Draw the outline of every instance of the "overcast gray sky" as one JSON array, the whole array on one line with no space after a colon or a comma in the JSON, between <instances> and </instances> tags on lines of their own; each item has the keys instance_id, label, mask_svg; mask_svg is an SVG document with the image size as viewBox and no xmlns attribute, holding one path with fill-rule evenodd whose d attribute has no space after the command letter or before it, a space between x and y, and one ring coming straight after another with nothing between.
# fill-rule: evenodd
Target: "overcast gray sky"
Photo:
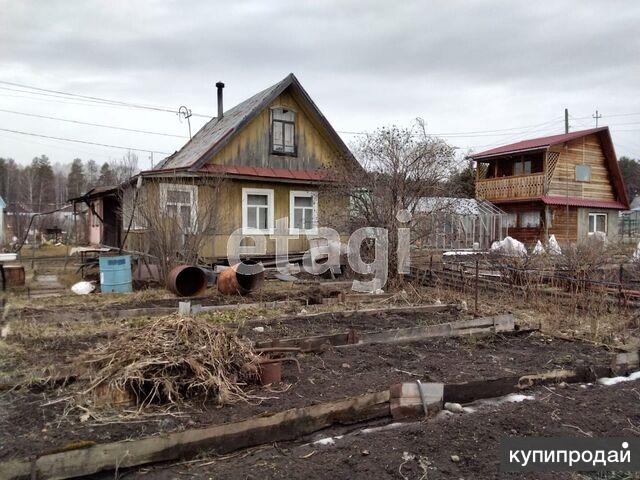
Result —
<instances>
[{"instance_id":1,"label":"overcast gray sky","mask_svg":"<svg viewBox=\"0 0 640 480\"><path fill-rule=\"evenodd\" d=\"M225 104L227 108L293 72L339 132L363 132L388 124L408 125L416 116L424 119L431 134L446 134L447 141L461 148L478 150L524 138L563 132L563 108L569 107L572 130L594 126L593 112L601 112L600 124L610 125L618 154L640 157L640 2L636 1L443 1L205 1L0 1L0 81L171 109L186 105L198 114L214 114L216 80L225 81ZM97 104L60 96L39 95L24 87L0 83L0 109L12 111L187 136L187 125L169 112ZM174 152L187 139L122 131L27 116L0 111L0 128L161 152ZM124 150L28 136L0 130L0 156L12 157L23 163L44 152L55 162L67 162L77 156L99 162L122 156ZM207 119L193 116L194 133ZM139 153L143 167L148 167L148 153ZM351 133L341 133L348 142L355 136ZM164 155L154 153L156 162Z\"/></svg>"}]
</instances>

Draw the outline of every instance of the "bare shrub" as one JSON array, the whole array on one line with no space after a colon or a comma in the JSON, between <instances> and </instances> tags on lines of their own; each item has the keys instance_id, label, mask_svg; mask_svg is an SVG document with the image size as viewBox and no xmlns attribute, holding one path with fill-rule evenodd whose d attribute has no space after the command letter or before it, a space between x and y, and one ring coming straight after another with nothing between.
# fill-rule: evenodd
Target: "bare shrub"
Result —
<instances>
[{"instance_id":1,"label":"bare shrub","mask_svg":"<svg viewBox=\"0 0 640 480\"><path fill-rule=\"evenodd\" d=\"M140 189L129 188L123 194L123 216L125 220L125 232L130 228L134 235L142 235L141 249L157 259L161 276L163 280L176 265L186 264L195 265L200 263L200 254L206 242L213 242L213 236L220 230L220 193L223 183L222 177L179 178L169 180L159 179L146 180Z\"/></svg>"}]
</instances>

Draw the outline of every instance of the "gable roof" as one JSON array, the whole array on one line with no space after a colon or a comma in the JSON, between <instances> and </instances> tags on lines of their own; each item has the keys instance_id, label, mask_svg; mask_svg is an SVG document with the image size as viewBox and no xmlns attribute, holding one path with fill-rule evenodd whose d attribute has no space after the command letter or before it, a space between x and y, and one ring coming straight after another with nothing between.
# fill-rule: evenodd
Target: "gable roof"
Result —
<instances>
[{"instance_id":1,"label":"gable roof","mask_svg":"<svg viewBox=\"0 0 640 480\"><path fill-rule=\"evenodd\" d=\"M325 130L340 152L350 159L355 160L348 148L301 85L293 73L289 75L279 82L247 99L224 113L223 118L213 118L202 127L181 149L159 163L152 171L177 169L195 171L199 170L209 159L217 153L252 120L288 88L290 88L306 113L313 117Z\"/></svg>"},{"instance_id":2,"label":"gable roof","mask_svg":"<svg viewBox=\"0 0 640 480\"><path fill-rule=\"evenodd\" d=\"M608 131L608 127L600 127L591 129L544 137L525 140L491 149L470 155L468 157L476 160L482 158L500 155L524 152L527 151L547 148L554 145L560 144L595 133L604 131Z\"/></svg>"},{"instance_id":3,"label":"gable roof","mask_svg":"<svg viewBox=\"0 0 640 480\"><path fill-rule=\"evenodd\" d=\"M467 156L474 160L482 160L505 155L546 149L552 146L558 145L593 134L597 134L601 142L603 151L617 199L624 208L628 208L629 201L624 183L618 164L618 162L610 132L608 126L590 129L520 141L518 142L498 147Z\"/></svg>"}]
</instances>

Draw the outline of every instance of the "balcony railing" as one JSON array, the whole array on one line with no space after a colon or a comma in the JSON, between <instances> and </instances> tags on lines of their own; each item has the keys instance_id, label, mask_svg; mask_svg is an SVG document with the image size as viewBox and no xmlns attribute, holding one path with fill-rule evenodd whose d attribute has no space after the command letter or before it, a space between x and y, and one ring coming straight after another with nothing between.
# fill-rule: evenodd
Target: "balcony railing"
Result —
<instances>
[{"instance_id":1,"label":"balcony railing","mask_svg":"<svg viewBox=\"0 0 640 480\"><path fill-rule=\"evenodd\" d=\"M510 177L505 177L486 179L481 179L476 182L476 197L481 199L494 200L500 200L539 197L543 195L544 181L544 173Z\"/></svg>"}]
</instances>

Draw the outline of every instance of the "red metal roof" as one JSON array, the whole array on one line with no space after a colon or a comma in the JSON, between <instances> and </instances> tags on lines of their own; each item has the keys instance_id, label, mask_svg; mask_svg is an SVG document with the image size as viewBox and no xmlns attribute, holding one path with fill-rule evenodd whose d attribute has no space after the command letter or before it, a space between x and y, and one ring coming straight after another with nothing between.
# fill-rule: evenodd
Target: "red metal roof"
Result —
<instances>
[{"instance_id":1,"label":"red metal roof","mask_svg":"<svg viewBox=\"0 0 640 480\"><path fill-rule=\"evenodd\" d=\"M616 204L622 205L622 207L616 206L602 207L605 208L619 208L628 209L629 203L625 185L622 178L609 129L607 126L590 129L563 134L532 139L498 147L471 155L468 157L477 160L488 159L492 157L545 148L555 145L557 145L592 134L597 134L600 140L617 200Z\"/></svg>"},{"instance_id":2,"label":"red metal roof","mask_svg":"<svg viewBox=\"0 0 640 480\"><path fill-rule=\"evenodd\" d=\"M560 205L567 206L565 205L580 207L586 207L610 209L626 210L627 206L619 201L607 200L601 200L582 198L559 196L544 196L540 199L547 205Z\"/></svg>"},{"instance_id":3,"label":"red metal roof","mask_svg":"<svg viewBox=\"0 0 640 480\"><path fill-rule=\"evenodd\" d=\"M477 159L490 156L521 152L524 151L545 148L554 145L564 143L568 141L583 137L583 136L602 131L607 130L609 127L601 127L591 129L544 137L526 140L498 147L488 150L470 155L470 158Z\"/></svg>"},{"instance_id":4,"label":"red metal roof","mask_svg":"<svg viewBox=\"0 0 640 480\"><path fill-rule=\"evenodd\" d=\"M322 181L327 179L326 172L319 170L297 170L263 167L256 167L237 165L221 165L207 164L200 169L201 172L218 173L222 173L231 175L252 176L266 178L275 178L287 180Z\"/></svg>"}]
</instances>

